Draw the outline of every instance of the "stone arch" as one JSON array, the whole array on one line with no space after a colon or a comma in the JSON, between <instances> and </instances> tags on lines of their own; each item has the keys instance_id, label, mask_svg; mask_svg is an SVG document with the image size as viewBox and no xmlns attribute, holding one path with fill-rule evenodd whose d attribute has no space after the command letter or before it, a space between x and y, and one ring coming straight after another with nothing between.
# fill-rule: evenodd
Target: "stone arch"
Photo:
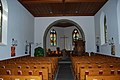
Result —
<instances>
[{"instance_id":1,"label":"stone arch","mask_svg":"<svg viewBox=\"0 0 120 80\"><path fill-rule=\"evenodd\" d=\"M85 42L85 35L80 25L79 25L75 22L71 20L65 19L59 19L61 20L57 20L50 24L47 28L44 33L43 40L43 45L44 51L46 48L46 38L49 31L53 26L54 25L60 22L64 22L62 21L72 23L80 32L82 36L82 38ZM47 51L45 51L45 52L46 52Z\"/></svg>"}]
</instances>

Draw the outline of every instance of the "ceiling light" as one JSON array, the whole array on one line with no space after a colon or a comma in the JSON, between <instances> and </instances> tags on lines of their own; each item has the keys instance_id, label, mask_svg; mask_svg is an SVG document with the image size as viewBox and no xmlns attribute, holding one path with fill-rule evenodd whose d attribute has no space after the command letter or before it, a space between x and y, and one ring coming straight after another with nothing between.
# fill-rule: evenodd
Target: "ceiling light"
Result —
<instances>
[{"instance_id":1,"label":"ceiling light","mask_svg":"<svg viewBox=\"0 0 120 80\"><path fill-rule=\"evenodd\" d=\"M78 13L78 11L75 11L75 13Z\"/></svg>"},{"instance_id":2,"label":"ceiling light","mask_svg":"<svg viewBox=\"0 0 120 80\"><path fill-rule=\"evenodd\" d=\"M50 15L51 14L54 12L50 11Z\"/></svg>"}]
</instances>

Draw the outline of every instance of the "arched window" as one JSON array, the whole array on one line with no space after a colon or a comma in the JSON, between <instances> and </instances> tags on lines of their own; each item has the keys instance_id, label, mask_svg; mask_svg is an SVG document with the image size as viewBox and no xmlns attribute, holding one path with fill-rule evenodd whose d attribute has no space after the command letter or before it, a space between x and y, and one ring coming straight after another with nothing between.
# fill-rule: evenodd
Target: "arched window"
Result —
<instances>
[{"instance_id":1,"label":"arched window","mask_svg":"<svg viewBox=\"0 0 120 80\"><path fill-rule=\"evenodd\" d=\"M2 15L3 11L2 4L1 0L0 1L0 42L2 42Z\"/></svg>"},{"instance_id":2,"label":"arched window","mask_svg":"<svg viewBox=\"0 0 120 80\"><path fill-rule=\"evenodd\" d=\"M50 45L52 46L56 46L57 44L57 35L55 30L53 28L50 32Z\"/></svg>"},{"instance_id":3,"label":"arched window","mask_svg":"<svg viewBox=\"0 0 120 80\"><path fill-rule=\"evenodd\" d=\"M108 31L107 22L107 18L105 13L103 12L102 11L100 18L100 33L101 39L100 37L101 41L101 45L103 45L107 43L108 41L108 34L107 29Z\"/></svg>"},{"instance_id":4,"label":"arched window","mask_svg":"<svg viewBox=\"0 0 120 80\"><path fill-rule=\"evenodd\" d=\"M74 29L72 35L73 43L78 40L80 39L80 35L77 29Z\"/></svg>"},{"instance_id":5,"label":"arched window","mask_svg":"<svg viewBox=\"0 0 120 80\"><path fill-rule=\"evenodd\" d=\"M119 45L120 43L120 0L118 0L117 9L117 14L118 22L118 26L119 38Z\"/></svg>"},{"instance_id":6,"label":"arched window","mask_svg":"<svg viewBox=\"0 0 120 80\"><path fill-rule=\"evenodd\" d=\"M107 26L106 19L106 15L104 15L104 38L105 36L104 40L105 38L105 43L107 43Z\"/></svg>"},{"instance_id":7,"label":"arched window","mask_svg":"<svg viewBox=\"0 0 120 80\"><path fill-rule=\"evenodd\" d=\"M8 33L7 29L8 25L7 27L8 19L8 9L7 0L0 0L0 45L7 45L7 31Z\"/></svg>"}]
</instances>

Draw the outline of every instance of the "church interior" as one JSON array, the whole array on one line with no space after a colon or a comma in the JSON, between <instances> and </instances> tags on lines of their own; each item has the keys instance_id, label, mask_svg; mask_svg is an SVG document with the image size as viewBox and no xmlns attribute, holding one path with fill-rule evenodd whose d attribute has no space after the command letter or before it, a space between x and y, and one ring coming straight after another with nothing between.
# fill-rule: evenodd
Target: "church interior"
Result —
<instances>
[{"instance_id":1,"label":"church interior","mask_svg":"<svg viewBox=\"0 0 120 80\"><path fill-rule=\"evenodd\" d=\"M0 0L0 80L120 80L120 0Z\"/></svg>"}]
</instances>

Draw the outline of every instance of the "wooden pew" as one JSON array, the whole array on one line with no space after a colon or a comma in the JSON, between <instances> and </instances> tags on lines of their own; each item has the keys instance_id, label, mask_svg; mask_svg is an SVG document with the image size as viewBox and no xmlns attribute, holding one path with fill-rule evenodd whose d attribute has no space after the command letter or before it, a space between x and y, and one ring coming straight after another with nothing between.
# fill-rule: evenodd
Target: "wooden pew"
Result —
<instances>
[{"instance_id":1,"label":"wooden pew","mask_svg":"<svg viewBox=\"0 0 120 80\"><path fill-rule=\"evenodd\" d=\"M44 67L48 68L48 71L49 75L48 73L49 78L54 78L57 71L58 65L58 58L56 57L22 57L24 58L20 57L22 58L17 58L1 61L0 62L0 69L3 68L1 69L5 68L14 69L12 68L25 69L38 69L42 67ZM6 74L6 71L1 72L5 74Z\"/></svg>"},{"instance_id":2,"label":"wooden pew","mask_svg":"<svg viewBox=\"0 0 120 80\"><path fill-rule=\"evenodd\" d=\"M52 67L50 63L42 63L40 64L9 64L1 65L0 69L1 68L2 69L13 69L11 68L18 69L36 69L47 68L48 70L49 75L48 73L49 78L54 78L55 75L53 71Z\"/></svg>"},{"instance_id":3,"label":"wooden pew","mask_svg":"<svg viewBox=\"0 0 120 80\"><path fill-rule=\"evenodd\" d=\"M79 64L77 65L77 69L75 74L77 78L79 78L80 70L80 69L84 69L95 68L99 68L100 69L105 68L109 68L113 69L118 68L120 69L120 64L113 64L110 63L106 64Z\"/></svg>"},{"instance_id":4,"label":"wooden pew","mask_svg":"<svg viewBox=\"0 0 120 80\"><path fill-rule=\"evenodd\" d=\"M42 68L40 69L0 69L0 75L5 75L14 76L12 75L19 76L41 76L42 74L43 80L48 80L48 69L46 68Z\"/></svg>"},{"instance_id":5,"label":"wooden pew","mask_svg":"<svg viewBox=\"0 0 120 80\"><path fill-rule=\"evenodd\" d=\"M96 68L100 66L102 67L100 68L109 68L107 67L114 68L120 68L120 58L107 56L101 55L100 56L98 55L96 56L83 56L75 57L71 57L73 69L74 71L74 76L76 77L77 74L79 74L79 70L82 66L80 65L84 65L85 68L90 66L87 65L92 65L92 68Z\"/></svg>"},{"instance_id":6,"label":"wooden pew","mask_svg":"<svg viewBox=\"0 0 120 80\"><path fill-rule=\"evenodd\" d=\"M57 71L58 65L58 58L54 57L28 57L26 58L21 58L20 60L16 59L17 60L14 59L9 61L5 61L5 64L4 61L2 64L1 62L0 68L23 68L21 69L26 68L30 69L28 68L32 69L35 68L35 65L38 70L40 67L47 67L48 69L49 74L49 78L54 78Z\"/></svg>"},{"instance_id":7,"label":"wooden pew","mask_svg":"<svg viewBox=\"0 0 120 80\"><path fill-rule=\"evenodd\" d=\"M120 80L120 76L110 75L112 76L91 76L87 75L85 80Z\"/></svg>"},{"instance_id":8,"label":"wooden pew","mask_svg":"<svg viewBox=\"0 0 120 80\"><path fill-rule=\"evenodd\" d=\"M99 68L101 69L97 68L92 68L88 69L80 69L80 73L79 80L84 80L88 74L89 75L92 76L90 75L97 76L102 76L100 75L105 76L111 76L115 75L118 76L119 75L120 77L120 69L114 68L116 69L106 68Z\"/></svg>"},{"instance_id":9,"label":"wooden pew","mask_svg":"<svg viewBox=\"0 0 120 80\"><path fill-rule=\"evenodd\" d=\"M42 77L43 76L17 76L13 75L11 76L7 75L3 75L1 76L0 74L0 80L43 80Z\"/></svg>"}]
</instances>

